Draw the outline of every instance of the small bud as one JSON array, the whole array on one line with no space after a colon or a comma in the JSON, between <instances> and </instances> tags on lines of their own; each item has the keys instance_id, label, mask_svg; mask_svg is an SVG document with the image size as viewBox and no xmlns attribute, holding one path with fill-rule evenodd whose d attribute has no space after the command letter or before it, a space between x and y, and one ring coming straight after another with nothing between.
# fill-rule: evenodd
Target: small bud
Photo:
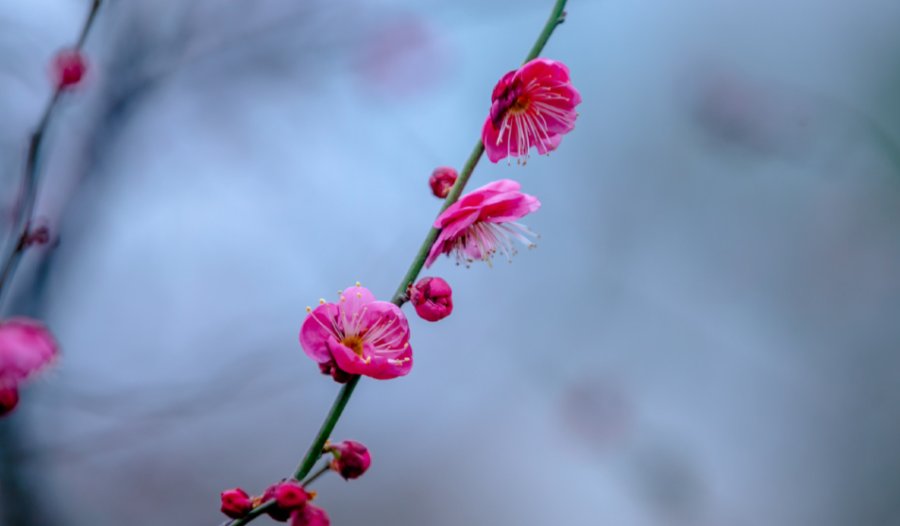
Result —
<instances>
[{"instance_id":1,"label":"small bud","mask_svg":"<svg viewBox=\"0 0 900 526\"><path fill-rule=\"evenodd\" d=\"M450 315L453 309L452 296L452 289L446 281L438 277L425 277L418 281L409 291L410 300L419 316L427 321L436 322Z\"/></svg>"},{"instance_id":2,"label":"small bud","mask_svg":"<svg viewBox=\"0 0 900 526\"><path fill-rule=\"evenodd\" d=\"M348 382L353 376L353 375L344 371L338 367L334 360L327 362L318 364L321 372L325 375L330 375L337 383L344 384Z\"/></svg>"},{"instance_id":3,"label":"small bud","mask_svg":"<svg viewBox=\"0 0 900 526\"><path fill-rule=\"evenodd\" d=\"M80 51L73 49L66 49L58 52L53 61L53 75L58 89L65 89L73 87L80 83L86 71L86 63L83 56Z\"/></svg>"},{"instance_id":4,"label":"small bud","mask_svg":"<svg viewBox=\"0 0 900 526\"><path fill-rule=\"evenodd\" d=\"M266 512L269 516L269 517L278 522L286 522L290 517L292 510L283 508L278 505L276 500L276 505L269 508ZM265 503L276 498L276 491L282 483L277 483L268 487L259 499L259 504Z\"/></svg>"},{"instance_id":5,"label":"small bud","mask_svg":"<svg viewBox=\"0 0 900 526\"><path fill-rule=\"evenodd\" d=\"M50 240L49 228L45 225L41 225L33 229L30 229L26 234L22 242L24 247L29 247L33 245L44 245Z\"/></svg>"},{"instance_id":6,"label":"small bud","mask_svg":"<svg viewBox=\"0 0 900 526\"><path fill-rule=\"evenodd\" d=\"M308 504L303 507L293 512L290 518L290 526L330 526L330 520L325 510L311 504Z\"/></svg>"},{"instance_id":7,"label":"small bud","mask_svg":"<svg viewBox=\"0 0 900 526\"><path fill-rule=\"evenodd\" d=\"M367 447L357 441L347 440L336 444L331 444L327 446L327 450L333 454L333 459L330 465L331 469L337 472L346 480L356 479L367 471L371 463L371 457Z\"/></svg>"},{"instance_id":8,"label":"small bud","mask_svg":"<svg viewBox=\"0 0 900 526\"><path fill-rule=\"evenodd\" d=\"M244 517L253 509L253 504L248 494L242 488L233 488L225 491L221 493L221 512L230 518L235 519Z\"/></svg>"},{"instance_id":9,"label":"small bud","mask_svg":"<svg viewBox=\"0 0 900 526\"><path fill-rule=\"evenodd\" d=\"M12 412L18 404L19 398L18 390L13 387L9 387L0 389L0 418Z\"/></svg>"},{"instance_id":10,"label":"small bud","mask_svg":"<svg viewBox=\"0 0 900 526\"><path fill-rule=\"evenodd\" d=\"M429 180L429 183L434 196L440 198L446 198L456 181L458 176L456 170L451 167L439 167L434 170Z\"/></svg>"},{"instance_id":11,"label":"small bud","mask_svg":"<svg viewBox=\"0 0 900 526\"><path fill-rule=\"evenodd\" d=\"M276 485L274 491L274 498L278 507L287 510L295 510L305 505L309 499L309 495L298 481L288 480Z\"/></svg>"}]
</instances>

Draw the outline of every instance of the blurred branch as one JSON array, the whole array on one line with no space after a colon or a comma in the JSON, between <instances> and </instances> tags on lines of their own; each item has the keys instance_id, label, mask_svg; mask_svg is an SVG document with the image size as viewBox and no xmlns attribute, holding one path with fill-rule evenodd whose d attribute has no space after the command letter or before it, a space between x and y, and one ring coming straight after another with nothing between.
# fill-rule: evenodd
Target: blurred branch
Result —
<instances>
[{"instance_id":1,"label":"blurred branch","mask_svg":"<svg viewBox=\"0 0 900 526\"><path fill-rule=\"evenodd\" d=\"M26 159L26 164L19 193L20 201L16 207L10 247L3 259L0 275L0 308L2 308L3 294L8 289L20 261L28 245L28 236L32 221L32 216L37 195L37 185L39 177L39 159L44 138L51 118L61 99L64 87L58 84L44 111L36 129L31 136ZM85 21L74 49L80 53L89 34L101 5L101 0L93 0L89 13Z\"/></svg>"}]
</instances>

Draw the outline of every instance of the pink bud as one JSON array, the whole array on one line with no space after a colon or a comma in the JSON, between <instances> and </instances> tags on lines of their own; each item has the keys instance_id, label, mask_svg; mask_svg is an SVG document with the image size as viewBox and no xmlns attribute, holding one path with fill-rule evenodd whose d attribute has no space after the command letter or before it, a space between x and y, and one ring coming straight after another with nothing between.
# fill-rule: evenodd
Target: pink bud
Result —
<instances>
[{"instance_id":1,"label":"pink bud","mask_svg":"<svg viewBox=\"0 0 900 526\"><path fill-rule=\"evenodd\" d=\"M299 482L292 480L288 480L276 485L274 492L274 496L277 506L285 510L294 510L303 506L307 503L309 496L303 487Z\"/></svg>"},{"instance_id":2,"label":"pink bud","mask_svg":"<svg viewBox=\"0 0 900 526\"><path fill-rule=\"evenodd\" d=\"M330 526L330 520L327 514L323 509L308 503L307 505L293 512L290 518L290 526Z\"/></svg>"},{"instance_id":3,"label":"pink bud","mask_svg":"<svg viewBox=\"0 0 900 526\"><path fill-rule=\"evenodd\" d=\"M18 404L19 398L18 390L13 387L0 389L0 418L12 412Z\"/></svg>"},{"instance_id":4,"label":"pink bud","mask_svg":"<svg viewBox=\"0 0 900 526\"><path fill-rule=\"evenodd\" d=\"M451 167L439 167L434 170L429 180L432 191L436 198L446 198L456 181L458 176L456 170Z\"/></svg>"},{"instance_id":5,"label":"pink bud","mask_svg":"<svg viewBox=\"0 0 900 526\"><path fill-rule=\"evenodd\" d=\"M86 63L81 52L75 49L66 49L58 52L53 62L53 72L55 81L58 89L64 89L72 87L80 83L86 71Z\"/></svg>"},{"instance_id":6,"label":"pink bud","mask_svg":"<svg viewBox=\"0 0 900 526\"><path fill-rule=\"evenodd\" d=\"M292 510L290 509L285 509L278 505L277 500L274 506L270 507L266 512L273 520L280 522L286 522L290 517ZM269 486L259 500L260 505L276 498L276 491L282 483L278 483Z\"/></svg>"},{"instance_id":7,"label":"pink bud","mask_svg":"<svg viewBox=\"0 0 900 526\"><path fill-rule=\"evenodd\" d=\"M227 516L233 519L241 518L247 515L253 509L253 504L248 494L242 488L234 488L221 492L221 511Z\"/></svg>"},{"instance_id":8,"label":"pink bud","mask_svg":"<svg viewBox=\"0 0 900 526\"><path fill-rule=\"evenodd\" d=\"M44 245L49 241L50 237L49 228L45 225L41 225L28 231L23 240L23 244L26 248L32 245Z\"/></svg>"},{"instance_id":9,"label":"pink bud","mask_svg":"<svg viewBox=\"0 0 900 526\"><path fill-rule=\"evenodd\" d=\"M58 347L53 337L47 328L38 321L24 317L0 321L0 388L15 388L42 370L55 360L58 354Z\"/></svg>"},{"instance_id":10,"label":"pink bud","mask_svg":"<svg viewBox=\"0 0 900 526\"><path fill-rule=\"evenodd\" d=\"M410 289L410 299L418 315L425 320L433 322L438 321L450 315L453 309L452 296L452 289L446 281L438 277L424 277Z\"/></svg>"},{"instance_id":11,"label":"pink bud","mask_svg":"<svg viewBox=\"0 0 900 526\"><path fill-rule=\"evenodd\" d=\"M357 478L365 473L371 464L371 457L367 447L357 441L348 440L330 445L326 448L333 454L334 458L331 463L331 468L340 474L344 479L349 480Z\"/></svg>"}]
</instances>

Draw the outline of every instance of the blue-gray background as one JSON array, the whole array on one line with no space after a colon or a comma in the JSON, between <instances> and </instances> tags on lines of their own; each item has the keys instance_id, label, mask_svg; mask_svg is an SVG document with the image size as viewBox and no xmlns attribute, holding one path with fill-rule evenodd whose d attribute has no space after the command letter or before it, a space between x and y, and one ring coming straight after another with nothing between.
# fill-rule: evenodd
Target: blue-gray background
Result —
<instances>
[{"instance_id":1,"label":"blue-gray background","mask_svg":"<svg viewBox=\"0 0 900 526\"><path fill-rule=\"evenodd\" d=\"M900 46L900 4L892 0L603 0L571 0L568 17L543 54L566 62L584 99L576 129L549 158L533 157L526 166L482 163L472 184L511 176L544 204L526 223L542 235L537 250L521 252L512 263L463 269L443 259L431 269L454 285L456 312L438 325L411 319L416 366L404 380L363 382L333 437L359 439L374 451L374 468L357 482L328 478L316 487L335 525L900 526ZM302 353L295 338L306 306L358 280L382 297L391 294L438 208L425 183L435 165L460 165L478 136L494 82L522 59L550 10L550 0L436 1L145 0L109 3L87 45L91 74L53 121L38 214L50 225L59 244L29 254L6 313L29 313L48 320L65 353L55 370L24 392L20 410L2 425L5 525L217 524L218 491L239 485L254 493L292 470L337 390ZM0 5L0 208L9 217L28 134L49 95L46 65L56 49L74 41L88 2L68 0L4 0Z\"/></svg>"}]
</instances>

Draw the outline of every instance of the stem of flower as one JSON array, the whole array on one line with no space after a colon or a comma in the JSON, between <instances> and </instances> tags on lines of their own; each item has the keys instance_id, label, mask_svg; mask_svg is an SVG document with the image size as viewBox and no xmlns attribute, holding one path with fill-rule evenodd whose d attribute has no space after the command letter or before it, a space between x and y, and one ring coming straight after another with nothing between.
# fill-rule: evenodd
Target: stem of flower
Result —
<instances>
[{"instance_id":1,"label":"stem of flower","mask_svg":"<svg viewBox=\"0 0 900 526\"><path fill-rule=\"evenodd\" d=\"M19 193L20 202L17 206L13 226L10 248L3 258L2 267L0 271L0 307L2 307L3 294L12 279L27 246L26 240L32 223L32 215L37 195L37 184L39 176L39 159L44 137L52 115L62 96L62 88L57 87L45 108L38 126L32 134L29 145L25 168ZM83 26L75 48L78 52L82 49L102 3L101 0L94 0Z\"/></svg>"},{"instance_id":2,"label":"stem of flower","mask_svg":"<svg viewBox=\"0 0 900 526\"><path fill-rule=\"evenodd\" d=\"M324 466L314 473L304 481L302 482L302 486L306 487L312 483L316 480L321 476L330 471L331 471L331 467L330 463L326 463Z\"/></svg>"},{"instance_id":3,"label":"stem of flower","mask_svg":"<svg viewBox=\"0 0 900 526\"><path fill-rule=\"evenodd\" d=\"M341 389L314 441L294 474L294 478L299 480L306 476L321 456L324 446L341 415L361 377L355 376L346 384ZM439 233L437 228L432 227L427 234L406 274L403 278L391 301L400 308L408 300L407 289L415 281L422 269L429 252ZM479 140L469 156L456 182L442 205L440 212L444 211L459 199L473 172L485 150L483 143ZM565 16L564 11L567 0L556 0L555 4L550 16L538 38L525 60L527 62L535 58L541 53L557 26L563 22ZM240 526L248 523L258 516L264 513L274 504L269 502L252 510L246 517L233 521L229 526ZM319 472L308 480L313 481L319 474Z\"/></svg>"}]
</instances>

